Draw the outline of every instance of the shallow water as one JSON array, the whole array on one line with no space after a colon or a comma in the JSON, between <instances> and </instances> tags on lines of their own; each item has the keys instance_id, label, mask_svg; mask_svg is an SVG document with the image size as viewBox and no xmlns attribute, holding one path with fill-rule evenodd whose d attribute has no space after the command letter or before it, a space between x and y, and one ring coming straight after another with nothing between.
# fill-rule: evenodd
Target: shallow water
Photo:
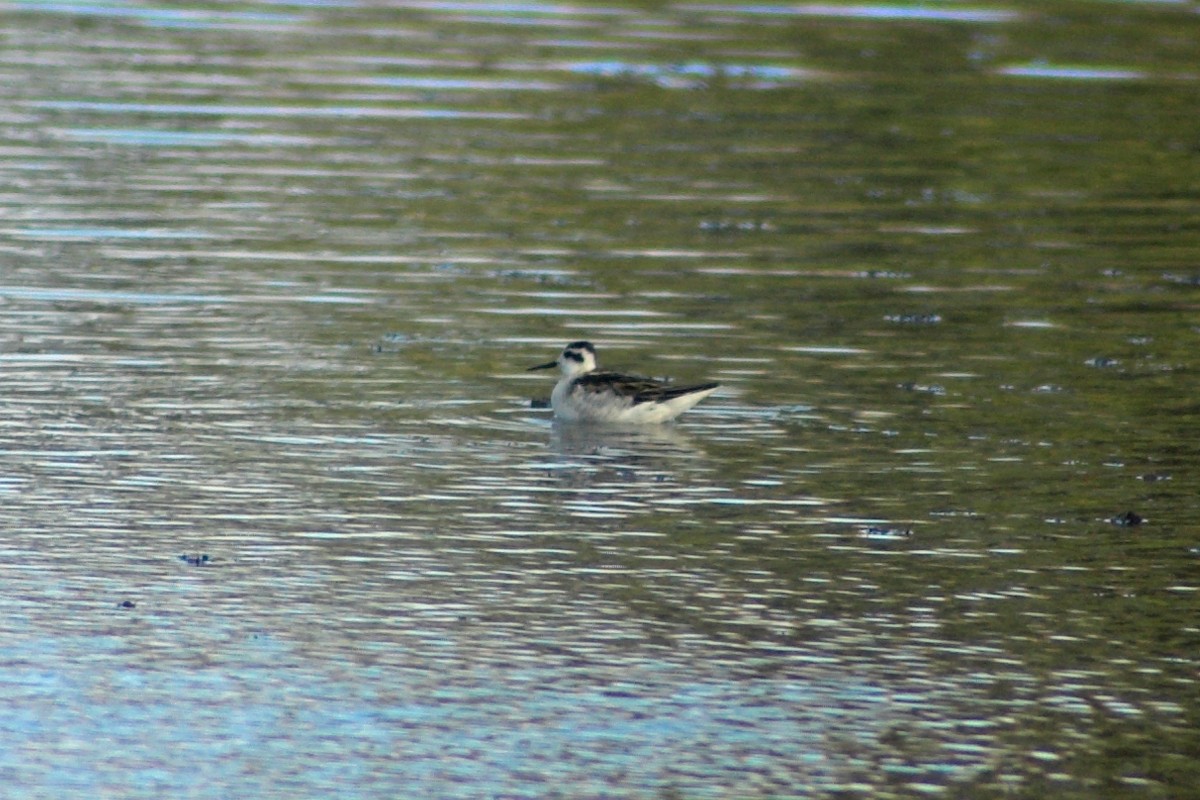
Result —
<instances>
[{"instance_id":1,"label":"shallow water","mask_svg":"<svg viewBox=\"0 0 1200 800\"><path fill-rule=\"evenodd\" d=\"M789 4L289 3L175 5L5 2L0 70L0 366L4 379L0 625L0 777L23 797L492 797L1175 796L1196 780L1199 563L1195 367L1197 338L1194 3ZM673 426L632 432L556 426L542 407L551 376L524 371L580 337L594 340L605 365L684 380L719 379L724 388Z\"/></svg>"}]
</instances>

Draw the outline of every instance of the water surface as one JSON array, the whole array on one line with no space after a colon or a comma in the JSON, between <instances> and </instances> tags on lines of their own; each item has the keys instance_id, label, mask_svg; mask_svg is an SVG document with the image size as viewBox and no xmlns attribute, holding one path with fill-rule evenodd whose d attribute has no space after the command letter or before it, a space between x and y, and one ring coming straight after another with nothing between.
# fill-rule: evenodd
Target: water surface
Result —
<instances>
[{"instance_id":1,"label":"water surface","mask_svg":"<svg viewBox=\"0 0 1200 800\"><path fill-rule=\"evenodd\" d=\"M1194 8L1189 3L1008 3L922 4L189 3L3 3L0 366L4 379L0 625L0 775L23 796L745 798L864 796L1173 796L1196 779L1199 563L1194 366L1197 336ZM684 380L719 379L723 389L672 427L630 432L556 426L542 407L551 379L525 370L580 337L594 340L605 365Z\"/></svg>"}]
</instances>

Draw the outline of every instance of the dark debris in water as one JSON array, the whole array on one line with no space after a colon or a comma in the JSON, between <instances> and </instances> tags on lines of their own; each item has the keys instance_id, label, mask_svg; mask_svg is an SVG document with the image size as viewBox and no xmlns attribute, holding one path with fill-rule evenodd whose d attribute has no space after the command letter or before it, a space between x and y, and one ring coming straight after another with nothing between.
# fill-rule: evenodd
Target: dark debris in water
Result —
<instances>
[{"instance_id":1,"label":"dark debris in water","mask_svg":"<svg viewBox=\"0 0 1200 800\"><path fill-rule=\"evenodd\" d=\"M1145 482L1151 482L1168 481L1172 479L1171 475L1163 473L1148 473L1137 476L1139 479Z\"/></svg>"},{"instance_id":2,"label":"dark debris in water","mask_svg":"<svg viewBox=\"0 0 1200 800\"><path fill-rule=\"evenodd\" d=\"M1104 598L1108 598L1131 597L1135 596L1133 593L1121 590L1116 587L1105 585L1091 587L1091 595L1095 597Z\"/></svg>"},{"instance_id":3,"label":"dark debris in water","mask_svg":"<svg viewBox=\"0 0 1200 800\"><path fill-rule=\"evenodd\" d=\"M1123 527L1132 527L1142 524L1145 520L1142 516L1132 511L1127 511L1114 517L1110 520L1112 524Z\"/></svg>"},{"instance_id":4,"label":"dark debris in water","mask_svg":"<svg viewBox=\"0 0 1200 800\"><path fill-rule=\"evenodd\" d=\"M915 382L907 382L897 385L901 390L922 393L932 394L938 396L943 396L947 394L945 387L937 384L923 384Z\"/></svg>"},{"instance_id":5,"label":"dark debris in water","mask_svg":"<svg viewBox=\"0 0 1200 800\"><path fill-rule=\"evenodd\" d=\"M491 271L487 275L500 280L530 282L542 285L555 286L583 286L587 284L585 280L569 272L550 269L522 268L508 268Z\"/></svg>"},{"instance_id":6,"label":"dark debris in water","mask_svg":"<svg viewBox=\"0 0 1200 800\"><path fill-rule=\"evenodd\" d=\"M1084 363L1088 366L1099 368L1111 368L1119 365L1120 361L1116 359L1107 357L1102 357L1098 356L1089 359Z\"/></svg>"},{"instance_id":7,"label":"dark debris in water","mask_svg":"<svg viewBox=\"0 0 1200 800\"><path fill-rule=\"evenodd\" d=\"M1200 274L1183 275L1172 273L1163 273L1163 279L1172 283L1190 286L1200 287Z\"/></svg>"},{"instance_id":8,"label":"dark debris in water","mask_svg":"<svg viewBox=\"0 0 1200 800\"><path fill-rule=\"evenodd\" d=\"M136 603L133 601L127 599L118 604L118 608L125 609L132 609L136 607Z\"/></svg>"},{"instance_id":9,"label":"dark debris in water","mask_svg":"<svg viewBox=\"0 0 1200 800\"><path fill-rule=\"evenodd\" d=\"M179 556L180 560L192 566L207 566L211 564L212 560L208 554L183 554Z\"/></svg>"},{"instance_id":10,"label":"dark debris in water","mask_svg":"<svg viewBox=\"0 0 1200 800\"><path fill-rule=\"evenodd\" d=\"M932 313L927 314L905 314L885 315L884 320L893 323L907 325L934 325L939 324L944 320L940 314Z\"/></svg>"},{"instance_id":11,"label":"dark debris in water","mask_svg":"<svg viewBox=\"0 0 1200 800\"><path fill-rule=\"evenodd\" d=\"M417 338L403 333L385 333L372 345L372 352L376 354L393 354L401 352L408 346L417 341Z\"/></svg>"},{"instance_id":12,"label":"dark debris in water","mask_svg":"<svg viewBox=\"0 0 1200 800\"><path fill-rule=\"evenodd\" d=\"M913 534L912 528L901 528L881 526L869 526L861 530L861 534L863 538L882 541L903 540L911 537Z\"/></svg>"},{"instance_id":13,"label":"dark debris in water","mask_svg":"<svg viewBox=\"0 0 1200 800\"><path fill-rule=\"evenodd\" d=\"M898 280L907 279L911 277L910 273L887 270L867 270L858 272L852 274L852 277L864 279L881 280Z\"/></svg>"},{"instance_id":14,"label":"dark debris in water","mask_svg":"<svg viewBox=\"0 0 1200 800\"><path fill-rule=\"evenodd\" d=\"M770 222L761 220L745 219L724 219L702 220L699 224L699 229L707 233L754 232L775 230L775 226Z\"/></svg>"}]
</instances>

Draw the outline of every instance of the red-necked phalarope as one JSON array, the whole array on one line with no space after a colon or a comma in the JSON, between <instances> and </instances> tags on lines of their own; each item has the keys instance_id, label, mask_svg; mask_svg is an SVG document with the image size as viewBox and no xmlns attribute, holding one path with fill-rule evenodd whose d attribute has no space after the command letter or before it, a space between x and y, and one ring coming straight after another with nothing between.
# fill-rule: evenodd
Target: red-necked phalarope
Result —
<instances>
[{"instance_id":1,"label":"red-necked phalarope","mask_svg":"<svg viewBox=\"0 0 1200 800\"><path fill-rule=\"evenodd\" d=\"M530 368L530 371L559 367L562 374L551 395L551 403L556 417L564 421L577 422L651 424L669 421L692 407L715 391L720 384L713 382L683 386L673 386L657 380L597 370L595 349L589 341L577 341L567 345L556 360Z\"/></svg>"}]
</instances>

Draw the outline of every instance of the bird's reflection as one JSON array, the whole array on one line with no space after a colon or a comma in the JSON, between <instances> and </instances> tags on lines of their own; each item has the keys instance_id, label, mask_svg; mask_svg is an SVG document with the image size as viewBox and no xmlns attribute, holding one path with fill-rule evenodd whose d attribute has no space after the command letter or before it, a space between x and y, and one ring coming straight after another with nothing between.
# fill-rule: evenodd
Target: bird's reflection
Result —
<instances>
[{"instance_id":1,"label":"bird's reflection","mask_svg":"<svg viewBox=\"0 0 1200 800\"><path fill-rule=\"evenodd\" d=\"M552 450L562 455L620 459L698 458L704 455L691 436L674 425L653 425L624 427L556 422L552 423L549 443Z\"/></svg>"},{"instance_id":2,"label":"bird's reflection","mask_svg":"<svg viewBox=\"0 0 1200 800\"><path fill-rule=\"evenodd\" d=\"M557 457L547 476L559 490L565 490L558 500L562 507L594 519L602 517L626 518L644 503L685 490L680 488L692 485L696 471L708 472L708 456L687 433L672 425L624 427L555 422L551 424L548 447Z\"/></svg>"},{"instance_id":3,"label":"bird's reflection","mask_svg":"<svg viewBox=\"0 0 1200 800\"><path fill-rule=\"evenodd\" d=\"M642 501L663 491L677 490L681 480L690 483L684 476L697 470L707 471L708 455L684 432L671 425L646 426L625 428L556 422L551 426L548 447L558 457L550 476L559 487L588 492L619 491L617 496L605 498L607 503L619 497L625 503Z\"/></svg>"}]
</instances>

